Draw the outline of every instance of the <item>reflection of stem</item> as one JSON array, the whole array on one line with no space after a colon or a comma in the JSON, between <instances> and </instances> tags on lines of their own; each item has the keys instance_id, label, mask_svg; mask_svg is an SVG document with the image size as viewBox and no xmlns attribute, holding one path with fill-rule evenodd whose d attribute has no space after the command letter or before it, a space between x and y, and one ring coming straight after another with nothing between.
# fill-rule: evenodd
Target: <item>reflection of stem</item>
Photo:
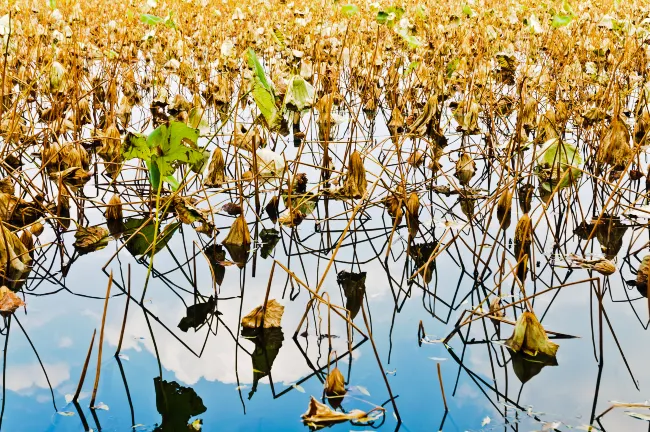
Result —
<instances>
[{"instance_id":1,"label":"reflection of stem","mask_svg":"<svg viewBox=\"0 0 650 432\"><path fill-rule=\"evenodd\" d=\"M90 403L90 408L94 407L99 382L100 378L101 368L101 363L103 344L104 332L107 310L113 278L112 272L111 272L108 283L103 313L98 346L98 355L97 360L96 375L91 398Z\"/></svg>"},{"instance_id":2,"label":"reflection of stem","mask_svg":"<svg viewBox=\"0 0 650 432\"><path fill-rule=\"evenodd\" d=\"M82 423L83 427L86 432L90 431L90 428L88 424L82 409L77 400L74 400L73 403Z\"/></svg>"},{"instance_id":3,"label":"reflection of stem","mask_svg":"<svg viewBox=\"0 0 650 432\"><path fill-rule=\"evenodd\" d=\"M92 336L90 345L87 354L82 371L75 395L73 397L73 402L77 401L81 391L84 382L92 351L94 345L94 341L96 333L96 329L95 329Z\"/></svg>"},{"instance_id":4,"label":"reflection of stem","mask_svg":"<svg viewBox=\"0 0 650 432\"><path fill-rule=\"evenodd\" d=\"M437 366L437 371L440 385L443 402L445 408L445 412L447 412L448 408L445 394L444 389L442 378L440 363L438 361Z\"/></svg>"},{"instance_id":5,"label":"reflection of stem","mask_svg":"<svg viewBox=\"0 0 650 432\"><path fill-rule=\"evenodd\" d=\"M131 297L131 267L128 263L127 283L127 287L128 291L126 299L125 309L124 314L123 321L121 329L120 336L117 348L115 355L116 359L119 355L121 350L127 319L129 305Z\"/></svg>"},{"instance_id":6,"label":"reflection of stem","mask_svg":"<svg viewBox=\"0 0 650 432\"><path fill-rule=\"evenodd\" d=\"M57 410L55 399L52 386L43 363L33 343L20 322L16 316L15 318L17 322L20 327L34 352L41 367L46 378L52 397L52 399L55 410Z\"/></svg>"},{"instance_id":7,"label":"reflection of stem","mask_svg":"<svg viewBox=\"0 0 650 432\"><path fill-rule=\"evenodd\" d=\"M2 422L4 415L5 404L6 398L6 372L7 356L8 342L10 330L11 318L11 314L7 320L7 322L4 351L3 356L3 374L2 397L2 404L0 412L0 430L2 426Z\"/></svg>"},{"instance_id":8,"label":"reflection of stem","mask_svg":"<svg viewBox=\"0 0 650 432\"><path fill-rule=\"evenodd\" d=\"M388 392L390 397L394 412L398 422L398 425L401 424L401 417L396 404L395 399L393 395L379 356L374 341L365 310L365 308L362 301L361 308L363 317L371 344L374 353Z\"/></svg>"},{"instance_id":9,"label":"reflection of stem","mask_svg":"<svg viewBox=\"0 0 650 432\"><path fill-rule=\"evenodd\" d=\"M131 416L132 427L135 428L134 410L132 401L128 385L126 378L120 358L116 356L116 361L117 361L121 376L125 387L127 398L129 405Z\"/></svg>"}]
</instances>

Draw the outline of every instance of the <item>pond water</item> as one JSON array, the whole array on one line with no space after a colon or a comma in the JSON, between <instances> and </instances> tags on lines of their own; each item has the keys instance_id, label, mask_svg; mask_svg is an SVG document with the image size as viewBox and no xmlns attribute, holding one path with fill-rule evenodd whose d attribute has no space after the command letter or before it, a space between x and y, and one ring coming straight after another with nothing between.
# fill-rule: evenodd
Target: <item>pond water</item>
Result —
<instances>
[{"instance_id":1,"label":"pond water","mask_svg":"<svg viewBox=\"0 0 650 432\"><path fill-rule=\"evenodd\" d=\"M597 419L615 401L644 402L650 378L646 357L647 300L624 282L634 278L648 233L638 219L621 219L614 228L587 242L574 232L582 221L589 222L608 195L598 196L595 206L590 182L584 179L543 206L535 189L530 214L535 225L531 267L524 287L530 306L547 330L576 337L558 337L557 365L540 366L528 360L513 366L513 356L504 345L514 326L479 317L442 343L466 314L499 289L504 305L524 298L514 275L513 242L516 222L523 216L516 193L512 206L512 223L504 233L493 213L494 193L504 179L478 153L474 213L456 196L432 192L430 171L401 162L410 190L420 190L420 230L411 246L405 221L393 232L393 221L379 201L386 190L374 188L378 173L389 184L399 169L384 131L370 129L376 139L364 147L371 204L361 207L346 230L357 202L321 198L312 214L294 229L275 224L264 214L257 230L276 228L278 244L254 242L246 262L228 250L210 263L234 219L221 208L225 202L239 200L236 189L211 195L197 207L211 203L220 233L216 239L182 225L153 259L135 258L125 245L125 233L105 248L82 256L74 252L74 227L57 235L50 223L38 240L32 271L25 287L26 310L18 309L6 330L2 431L155 431L191 430L201 423L203 430L306 430L301 418L312 396L321 401L328 368L339 367L345 378L347 393L341 404L345 411L383 407L384 413L368 424L341 423L334 430L476 431L483 430L590 430L647 430L647 422L624 413L633 408L618 408ZM135 175L115 189L99 176L84 186L85 200L75 200L71 209L73 218L84 201L83 224L103 224L105 203L116 190L125 202L137 202L137 192L148 187L147 180ZM240 319L265 301L267 295L285 307L280 328L269 329L262 344L242 335ZM617 259L618 271L608 277L579 268L568 268L561 254L601 254L601 241ZM340 280L346 272L365 273L365 294L354 304ZM106 313L95 410L89 407L97 366L98 347L107 286L112 273L112 284ZM321 150L307 142L301 155L291 146L283 151L287 160L307 159ZM94 346L77 405L72 402L95 329ZM326 303L356 309L354 329ZM438 245L445 246L432 262L429 277L413 276ZM481 140L451 142L445 151L452 156L462 145L477 149ZM252 235L256 230L250 188L246 215ZM315 185L320 173L307 165L298 169ZM347 144L330 144L330 152L343 160ZM512 322L521 314L523 301L505 311ZM124 207L124 218L138 217L138 203ZM115 356L128 303L120 354ZM453 172L453 162L443 161L442 172ZM261 193L262 209L273 194ZM202 313L187 307L204 304ZM315 291L323 301L310 302ZM436 184L456 181L439 177Z\"/></svg>"}]
</instances>

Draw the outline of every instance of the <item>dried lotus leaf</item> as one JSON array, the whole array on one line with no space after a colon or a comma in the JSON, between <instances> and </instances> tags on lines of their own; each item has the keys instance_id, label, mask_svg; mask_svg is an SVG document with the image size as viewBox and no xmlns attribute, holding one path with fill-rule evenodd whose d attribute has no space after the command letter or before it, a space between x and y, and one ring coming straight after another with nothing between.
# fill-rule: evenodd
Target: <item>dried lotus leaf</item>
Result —
<instances>
[{"instance_id":1,"label":"dried lotus leaf","mask_svg":"<svg viewBox=\"0 0 650 432\"><path fill-rule=\"evenodd\" d=\"M281 321L285 308L274 299L269 299L266 305L266 308L262 305L255 308L248 314L244 317L242 319L241 323L243 328L253 329L260 328L263 321L263 328L272 328L281 326Z\"/></svg>"},{"instance_id":2,"label":"dried lotus leaf","mask_svg":"<svg viewBox=\"0 0 650 432\"><path fill-rule=\"evenodd\" d=\"M526 311L517 320L512 336L505 343L508 348L517 353L522 352L527 355L534 357L541 354L551 357L555 357L559 346L548 339L546 332L534 313Z\"/></svg>"},{"instance_id":3,"label":"dried lotus leaf","mask_svg":"<svg viewBox=\"0 0 650 432\"><path fill-rule=\"evenodd\" d=\"M15 293L5 286L1 286L0 289L0 314L6 317L14 313L20 306L24 306L25 304L21 298Z\"/></svg>"}]
</instances>

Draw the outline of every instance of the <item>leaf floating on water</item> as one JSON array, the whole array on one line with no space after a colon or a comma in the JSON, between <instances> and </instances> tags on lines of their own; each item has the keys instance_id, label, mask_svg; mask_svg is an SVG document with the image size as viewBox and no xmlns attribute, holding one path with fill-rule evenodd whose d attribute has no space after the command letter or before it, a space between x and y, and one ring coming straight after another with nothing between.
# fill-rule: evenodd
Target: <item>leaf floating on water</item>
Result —
<instances>
[{"instance_id":1,"label":"leaf floating on water","mask_svg":"<svg viewBox=\"0 0 650 432\"><path fill-rule=\"evenodd\" d=\"M193 421L190 426L192 430L199 431L202 429L203 421L202 419L198 419L194 421Z\"/></svg>"},{"instance_id":2,"label":"leaf floating on water","mask_svg":"<svg viewBox=\"0 0 650 432\"><path fill-rule=\"evenodd\" d=\"M100 410L104 410L108 411L109 409L108 405L102 402L100 402L95 406L91 407L91 409Z\"/></svg>"},{"instance_id":3,"label":"leaf floating on water","mask_svg":"<svg viewBox=\"0 0 650 432\"><path fill-rule=\"evenodd\" d=\"M485 427L487 425L491 423L491 420L489 416L487 416L482 420L481 425L481 427Z\"/></svg>"},{"instance_id":4,"label":"leaf floating on water","mask_svg":"<svg viewBox=\"0 0 650 432\"><path fill-rule=\"evenodd\" d=\"M274 299L272 299L267 302L265 311L264 309L264 305L259 306L252 310L249 314L242 318L242 322L241 323L244 328L252 329L259 328L262 324L262 319L264 328L280 327L282 316L285 308Z\"/></svg>"},{"instance_id":5,"label":"leaf floating on water","mask_svg":"<svg viewBox=\"0 0 650 432\"><path fill-rule=\"evenodd\" d=\"M351 410L347 413L339 412L333 410L326 405L319 402L312 396L309 405L308 410L302 415L303 423L314 429L318 429L330 426L336 424L348 421L353 421L361 423L366 423L375 420L378 416L372 416L373 413L379 411L383 414L384 409L379 407L367 412L356 409Z\"/></svg>"},{"instance_id":6,"label":"leaf floating on water","mask_svg":"<svg viewBox=\"0 0 650 432\"><path fill-rule=\"evenodd\" d=\"M370 396L370 393L365 387L361 386L354 386L353 388L355 389L366 396Z\"/></svg>"},{"instance_id":7,"label":"leaf floating on water","mask_svg":"<svg viewBox=\"0 0 650 432\"><path fill-rule=\"evenodd\" d=\"M75 240L74 245L80 253L84 254L103 249L107 246L110 240L109 233L105 228L99 226L89 227L78 226L75 235Z\"/></svg>"},{"instance_id":8,"label":"leaf floating on water","mask_svg":"<svg viewBox=\"0 0 650 432\"><path fill-rule=\"evenodd\" d=\"M650 415L646 414L639 413L630 411L625 411L625 415L626 414L631 417L641 420L650 422Z\"/></svg>"},{"instance_id":9,"label":"leaf floating on water","mask_svg":"<svg viewBox=\"0 0 650 432\"><path fill-rule=\"evenodd\" d=\"M75 414L74 412L68 411L59 411L56 413L62 416L74 416Z\"/></svg>"},{"instance_id":10,"label":"leaf floating on water","mask_svg":"<svg viewBox=\"0 0 650 432\"><path fill-rule=\"evenodd\" d=\"M305 393L305 391L303 387L297 384L292 384L291 387L298 391L302 393Z\"/></svg>"}]
</instances>

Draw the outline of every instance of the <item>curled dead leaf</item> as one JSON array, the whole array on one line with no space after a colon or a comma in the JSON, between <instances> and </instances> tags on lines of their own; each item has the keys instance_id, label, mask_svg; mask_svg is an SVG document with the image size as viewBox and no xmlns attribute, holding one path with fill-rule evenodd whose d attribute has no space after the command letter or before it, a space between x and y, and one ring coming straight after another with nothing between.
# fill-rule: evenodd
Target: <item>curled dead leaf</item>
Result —
<instances>
[{"instance_id":1,"label":"curled dead leaf","mask_svg":"<svg viewBox=\"0 0 650 432\"><path fill-rule=\"evenodd\" d=\"M337 366L331 370L326 379L324 386L324 391L328 398L329 403L334 407L340 406L343 397L347 392L345 386L345 380L343 375Z\"/></svg>"},{"instance_id":2,"label":"curled dead leaf","mask_svg":"<svg viewBox=\"0 0 650 432\"><path fill-rule=\"evenodd\" d=\"M334 411L326 405L319 402L312 396L309 405L308 410L302 415L303 423L313 429L318 429L330 426L339 423L350 421L365 423L372 421L376 418L372 413L378 411L384 412L384 409L379 407L367 412L356 409L350 411L346 413Z\"/></svg>"},{"instance_id":3,"label":"curled dead leaf","mask_svg":"<svg viewBox=\"0 0 650 432\"><path fill-rule=\"evenodd\" d=\"M517 320L512 336L505 343L508 348L517 353L522 352L527 355L534 357L540 354L555 358L559 346L548 339L546 332L534 313L526 311Z\"/></svg>"},{"instance_id":4,"label":"curled dead leaf","mask_svg":"<svg viewBox=\"0 0 650 432\"><path fill-rule=\"evenodd\" d=\"M109 234L108 230L100 226L94 226L88 227L78 226L77 230L75 233L75 239L74 246L79 252L83 254L95 251L100 250L106 247L110 240Z\"/></svg>"},{"instance_id":5,"label":"curled dead leaf","mask_svg":"<svg viewBox=\"0 0 650 432\"><path fill-rule=\"evenodd\" d=\"M24 306L25 304L21 298L15 293L5 286L1 286L0 289L0 314L5 317L10 315L14 313L20 306Z\"/></svg>"}]
</instances>

